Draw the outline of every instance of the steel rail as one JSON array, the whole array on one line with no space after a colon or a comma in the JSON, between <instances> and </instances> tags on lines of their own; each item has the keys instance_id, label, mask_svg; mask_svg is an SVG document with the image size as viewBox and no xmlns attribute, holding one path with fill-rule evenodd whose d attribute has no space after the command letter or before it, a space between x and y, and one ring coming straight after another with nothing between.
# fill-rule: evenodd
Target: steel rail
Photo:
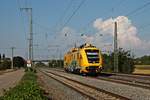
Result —
<instances>
[{"instance_id":1,"label":"steel rail","mask_svg":"<svg viewBox=\"0 0 150 100\"><path fill-rule=\"evenodd\" d=\"M117 78L119 79L111 77L106 77L101 76L94 78L97 79L111 82L122 84L128 85L136 87L138 87L146 89L150 89L150 83L148 82L149 83L143 82L142 82L135 80L129 80L125 79L121 78L123 79ZM112 75L117 76L125 77L134 78L138 78L138 76L132 75L132 76L134 77L130 77L131 75L129 74L123 74L119 75L121 74L116 74L112 73ZM58 69L52 69L55 71L64 72L64 70ZM107 74L110 75L110 74L111 73ZM94 77L89 77L92 78ZM140 78L141 80L141 77Z\"/></svg>"},{"instance_id":2,"label":"steel rail","mask_svg":"<svg viewBox=\"0 0 150 100\"><path fill-rule=\"evenodd\" d=\"M89 98L89 100L97 100L91 96L87 95L87 94L82 92L75 88L65 83L58 79L53 77L47 73L43 71L39 70L41 72L47 76L50 77L55 80L63 84L64 85L65 85L70 88L73 89L83 95Z\"/></svg>"},{"instance_id":3,"label":"steel rail","mask_svg":"<svg viewBox=\"0 0 150 100\"><path fill-rule=\"evenodd\" d=\"M102 93L106 93L104 94L117 98L115 99L125 100L129 100L129 98L123 96L113 93L110 92L96 87L85 83L80 82L76 80L70 79L72 78L65 77L65 76L54 73L55 72L45 71L52 74L53 74L57 76L62 77L77 84L79 84L85 86L89 88L91 88ZM42 72L49 76L51 77L51 76L44 72ZM54 80L56 80L62 83L60 80L56 79ZM86 96L88 95L85 96L90 97L90 95ZM74 89L77 91L79 91L79 90ZM63 83L64 84L66 85L67 84ZM86 94L82 93L83 94L85 95ZM93 99L95 99L94 97ZM54 78L53 77L53 79L54 79ZM71 86L71 88L72 88L72 87ZM80 92L81 92L82 91L80 91Z\"/></svg>"},{"instance_id":4,"label":"steel rail","mask_svg":"<svg viewBox=\"0 0 150 100\"><path fill-rule=\"evenodd\" d=\"M123 84L132 86L137 87L143 88L146 89L150 89L150 85L147 83L137 81L133 80L134 81L122 79L113 78L105 77L97 77L99 78L95 78L97 79L111 82ZM148 85L149 85L149 86L148 87Z\"/></svg>"},{"instance_id":5,"label":"steel rail","mask_svg":"<svg viewBox=\"0 0 150 100\"><path fill-rule=\"evenodd\" d=\"M137 87L138 87L146 89L150 89L150 83L148 82L149 83L143 82L142 82L135 80L129 80L125 79L121 78L123 79L117 78L119 79L111 77L106 77L100 76L97 78L95 79L100 79L106 81L110 81L111 82L123 84L132 86ZM112 73L112 75L117 76L125 77L134 78L138 78L141 79L141 77L139 78L139 76L132 75L128 74L118 74ZM58 69L52 69L55 71L64 72L64 70ZM110 75L110 74L111 73L107 74Z\"/></svg>"}]
</instances>

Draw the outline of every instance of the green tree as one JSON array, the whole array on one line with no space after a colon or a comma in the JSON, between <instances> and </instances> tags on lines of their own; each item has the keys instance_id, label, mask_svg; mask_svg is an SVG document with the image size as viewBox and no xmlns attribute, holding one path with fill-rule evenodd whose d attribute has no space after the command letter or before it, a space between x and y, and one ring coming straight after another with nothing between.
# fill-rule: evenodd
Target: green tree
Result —
<instances>
[{"instance_id":1,"label":"green tree","mask_svg":"<svg viewBox=\"0 0 150 100\"><path fill-rule=\"evenodd\" d=\"M0 55L0 64L1 64L1 53ZM0 66L1 66L1 65L0 65Z\"/></svg>"},{"instance_id":2,"label":"green tree","mask_svg":"<svg viewBox=\"0 0 150 100\"><path fill-rule=\"evenodd\" d=\"M47 67L46 64L42 63L43 62L39 62L34 65L37 67Z\"/></svg>"},{"instance_id":3,"label":"green tree","mask_svg":"<svg viewBox=\"0 0 150 100\"><path fill-rule=\"evenodd\" d=\"M11 68L11 61L9 60L5 60L7 59L3 60L3 61L0 65L0 70L9 69Z\"/></svg>"},{"instance_id":4,"label":"green tree","mask_svg":"<svg viewBox=\"0 0 150 100\"><path fill-rule=\"evenodd\" d=\"M150 65L150 56L146 55L135 59L135 63L139 65Z\"/></svg>"},{"instance_id":5,"label":"green tree","mask_svg":"<svg viewBox=\"0 0 150 100\"><path fill-rule=\"evenodd\" d=\"M2 59L5 60L5 55L4 53Z\"/></svg>"},{"instance_id":6,"label":"green tree","mask_svg":"<svg viewBox=\"0 0 150 100\"><path fill-rule=\"evenodd\" d=\"M119 63L118 64L119 68L119 72L124 73L132 73L134 70L134 57L135 56L131 55L131 51L127 50L129 51L126 51L121 48L119 48L118 57Z\"/></svg>"},{"instance_id":7,"label":"green tree","mask_svg":"<svg viewBox=\"0 0 150 100\"><path fill-rule=\"evenodd\" d=\"M49 67L56 67L56 60L50 60L49 63Z\"/></svg>"},{"instance_id":8,"label":"green tree","mask_svg":"<svg viewBox=\"0 0 150 100\"><path fill-rule=\"evenodd\" d=\"M63 60L50 60L49 63L49 67L61 67L62 69L63 65Z\"/></svg>"},{"instance_id":9,"label":"green tree","mask_svg":"<svg viewBox=\"0 0 150 100\"><path fill-rule=\"evenodd\" d=\"M113 70L112 61L111 63L112 59L111 61L111 56L108 54L104 54L102 55L103 59L103 71L108 72L112 72Z\"/></svg>"},{"instance_id":10,"label":"green tree","mask_svg":"<svg viewBox=\"0 0 150 100\"><path fill-rule=\"evenodd\" d=\"M21 56L17 56L13 58L13 63L14 67L19 67L17 68L24 67L26 64L24 58L20 57Z\"/></svg>"},{"instance_id":11,"label":"green tree","mask_svg":"<svg viewBox=\"0 0 150 100\"><path fill-rule=\"evenodd\" d=\"M1 60L1 53L0 55L0 62Z\"/></svg>"},{"instance_id":12,"label":"green tree","mask_svg":"<svg viewBox=\"0 0 150 100\"><path fill-rule=\"evenodd\" d=\"M121 48L119 48L118 51L118 67L119 73L132 73L134 70L134 56L132 56L130 51L126 51ZM104 71L111 72L115 71L114 70L114 53L112 53L109 55L103 54L104 64Z\"/></svg>"}]
</instances>

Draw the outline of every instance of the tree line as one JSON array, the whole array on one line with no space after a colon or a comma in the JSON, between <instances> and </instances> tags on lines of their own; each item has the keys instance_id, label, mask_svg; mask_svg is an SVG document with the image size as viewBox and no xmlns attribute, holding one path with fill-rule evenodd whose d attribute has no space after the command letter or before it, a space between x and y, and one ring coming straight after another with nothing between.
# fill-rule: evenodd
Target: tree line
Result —
<instances>
[{"instance_id":1,"label":"tree line","mask_svg":"<svg viewBox=\"0 0 150 100\"><path fill-rule=\"evenodd\" d=\"M150 55L144 55L144 56L136 58L135 59L135 64L140 65L150 65Z\"/></svg>"},{"instance_id":2,"label":"tree line","mask_svg":"<svg viewBox=\"0 0 150 100\"><path fill-rule=\"evenodd\" d=\"M118 51L118 69L119 73L132 73L134 70L134 63L135 65L134 60L134 55L132 55L130 50L123 50L123 48L119 48ZM115 69L114 64L114 52L110 53L112 54L103 54L103 71L106 72L114 72L114 67Z\"/></svg>"},{"instance_id":3,"label":"tree line","mask_svg":"<svg viewBox=\"0 0 150 100\"><path fill-rule=\"evenodd\" d=\"M5 54L1 55L0 53L0 70L10 69L11 67L11 62L12 62L11 58L6 57ZM13 64L14 68L18 68L25 67L26 66L26 62L23 57L17 56L15 57L13 57Z\"/></svg>"},{"instance_id":4,"label":"tree line","mask_svg":"<svg viewBox=\"0 0 150 100\"><path fill-rule=\"evenodd\" d=\"M124 50L123 48L119 48L118 51L118 69L119 73L126 73L128 74L133 72L135 68L135 65L140 64L150 64L150 56L145 56L137 58L135 58L133 54L132 54L130 50ZM103 62L103 72L114 72L114 52L110 53L112 54L102 54ZM49 65L46 67L58 67L62 68L63 66L63 60L53 60L55 59L49 61ZM38 66L46 66L45 64L41 63L37 63Z\"/></svg>"},{"instance_id":5,"label":"tree line","mask_svg":"<svg viewBox=\"0 0 150 100\"><path fill-rule=\"evenodd\" d=\"M59 68L63 68L64 64L63 65L64 60L58 60L52 59L51 61L50 59L47 66L45 63L39 62L34 65L37 67L46 67L57 68L55 67Z\"/></svg>"},{"instance_id":6,"label":"tree line","mask_svg":"<svg viewBox=\"0 0 150 100\"><path fill-rule=\"evenodd\" d=\"M134 70L134 63L135 65L134 61L134 57L135 56L131 55L131 51L127 50L129 51L126 51L121 48L119 48L118 51L118 69L119 73L132 73ZM114 52L110 53L112 54L102 54L103 58L102 56L103 60L103 71L106 72L114 72ZM52 59L54 60L50 60L47 67L56 67L63 68L63 62L65 61L61 60L56 60ZM46 65L44 63L40 62L36 64L37 67L41 67L45 66L46 68Z\"/></svg>"},{"instance_id":7,"label":"tree line","mask_svg":"<svg viewBox=\"0 0 150 100\"><path fill-rule=\"evenodd\" d=\"M135 56L131 55L131 51L127 50L129 51L126 51L121 48L119 48L118 51L118 67L119 73L132 73L134 70L134 57ZM114 54L113 52L110 54L102 54L103 58L102 56L103 60L103 71L106 72L114 72ZM47 67L58 67L63 68L63 62L65 61L61 60L56 60L52 59L54 60L50 60ZM40 62L36 64L36 66L41 67L46 66L44 63Z\"/></svg>"}]
</instances>

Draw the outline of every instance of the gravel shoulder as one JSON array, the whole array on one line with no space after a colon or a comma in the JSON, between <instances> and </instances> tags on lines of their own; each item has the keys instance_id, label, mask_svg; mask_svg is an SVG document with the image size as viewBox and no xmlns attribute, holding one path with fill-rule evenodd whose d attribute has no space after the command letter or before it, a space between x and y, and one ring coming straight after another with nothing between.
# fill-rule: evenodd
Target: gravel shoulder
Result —
<instances>
[{"instance_id":1,"label":"gravel shoulder","mask_svg":"<svg viewBox=\"0 0 150 100\"><path fill-rule=\"evenodd\" d=\"M24 74L24 69L20 69L15 71L14 71L2 74L1 76L0 74L0 96L1 96L4 94L4 90L9 90L9 88L12 88L17 85L17 84L21 79Z\"/></svg>"},{"instance_id":2,"label":"gravel shoulder","mask_svg":"<svg viewBox=\"0 0 150 100\"><path fill-rule=\"evenodd\" d=\"M0 70L0 75L10 72L15 71L15 69L8 69L4 70Z\"/></svg>"}]
</instances>

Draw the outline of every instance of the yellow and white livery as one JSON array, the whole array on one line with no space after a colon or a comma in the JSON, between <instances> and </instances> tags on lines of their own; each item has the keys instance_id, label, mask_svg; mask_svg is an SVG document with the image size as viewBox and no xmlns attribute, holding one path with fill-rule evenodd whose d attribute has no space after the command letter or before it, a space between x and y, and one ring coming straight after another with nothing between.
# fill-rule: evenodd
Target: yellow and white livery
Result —
<instances>
[{"instance_id":1,"label":"yellow and white livery","mask_svg":"<svg viewBox=\"0 0 150 100\"><path fill-rule=\"evenodd\" d=\"M65 71L77 73L84 74L93 73L97 73L101 72L102 68L102 56L100 50L94 46L90 44L86 44L82 45L79 47L72 48L71 50L64 55L64 67Z\"/></svg>"}]
</instances>

